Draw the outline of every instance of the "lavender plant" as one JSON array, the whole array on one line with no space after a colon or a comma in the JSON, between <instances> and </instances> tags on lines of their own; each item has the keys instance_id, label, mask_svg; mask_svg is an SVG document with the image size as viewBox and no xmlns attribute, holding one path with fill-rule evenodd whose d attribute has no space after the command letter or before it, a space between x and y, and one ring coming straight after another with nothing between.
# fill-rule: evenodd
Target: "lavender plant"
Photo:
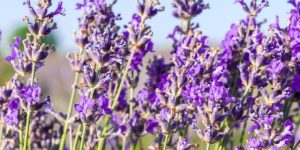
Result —
<instances>
[{"instance_id":1,"label":"lavender plant","mask_svg":"<svg viewBox=\"0 0 300 150\"><path fill-rule=\"evenodd\" d=\"M29 31L24 39L17 37L10 46L11 52L5 59L15 69L15 75L4 85L0 87L0 149L57 149L61 150L118 149L126 150L145 149L171 149L186 150L206 147L207 150L214 148L218 150L226 149L253 150L278 149L299 149L300 140L296 136L300 123L299 113L300 71L299 35L300 31L300 3L295 0L287 1L293 6L287 27L281 27L277 16L275 23L270 24L267 33L260 28L266 24L266 20L259 21L257 17L270 3L266 0L235 0L247 14L245 18L233 24L218 47L209 46L208 38L194 19L210 6L201 0L172 0L173 16L184 23L175 27L167 37L173 42L169 60L154 53L153 32L148 22L164 10L158 0L136 0L137 9L128 24L119 27L118 21L122 19L120 14L116 14L113 8L117 1L93 0L84 0L76 4L76 8L83 13L78 20L78 28L73 37L79 50L67 54L71 69L75 73L67 112L56 112L48 96L40 86L36 76L36 71L43 67L47 57L56 48L41 41L58 26L54 20L58 15L65 15L61 0L55 7L51 0L36 0L33 7L31 0L25 0L24 4L29 10L31 17L23 17ZM145 57L150 54L153 58L149 59L147 65L143 64Z\"/></svg>"}]
</instances>

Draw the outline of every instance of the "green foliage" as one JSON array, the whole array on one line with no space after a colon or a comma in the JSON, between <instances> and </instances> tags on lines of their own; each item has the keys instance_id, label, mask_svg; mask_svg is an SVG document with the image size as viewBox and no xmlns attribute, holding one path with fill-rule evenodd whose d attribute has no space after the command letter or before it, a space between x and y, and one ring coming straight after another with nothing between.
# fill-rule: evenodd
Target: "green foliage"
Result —
<instances>
[{"instance_id":1,"label":"green foliage","mask_svg":"<svg viewBox=\"0 0 300 150\"><path fill-rule=\"evenodd\" d=\"M21 26L19 27L14 30L9 38L9 43L12 43L15 37L22 37L20 38L24 39L26 38L26 34L29 32L26 26ZM50 44L51 45L56 46L57 44L57 42L54 34L49 34L51 35L47 36L47 38L42 39L42 43Z\"/></svg>"},{"instance_id":2,"label":"green foliage","mask_svg":"<svg viewBox=\"0 0 300 150\"><path fill-rule=\"evenodd\" d=\"M1 76L0 81L0 87L2 84L3 86L5 82L10 81L8 80L12 77L13 73L13 70L10 64L5 62L4 62L2 57L0 57L0 78Z\"/></svg>"}]
</instances>

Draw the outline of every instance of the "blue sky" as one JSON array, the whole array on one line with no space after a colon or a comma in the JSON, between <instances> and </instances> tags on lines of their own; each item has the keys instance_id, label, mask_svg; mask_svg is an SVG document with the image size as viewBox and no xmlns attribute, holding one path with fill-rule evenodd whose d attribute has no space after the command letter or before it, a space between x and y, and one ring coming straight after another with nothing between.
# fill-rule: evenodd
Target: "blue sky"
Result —
<instances>
[{"instance_id":1,"label":"blue sky","mask_svg":"<svg viewBox=\"0 0 300 150\"><path fill-rule=\"evenodd\" d=\"M199 23L204 34L209 36L211 41L216 42L220 42L232 23L236 22L240 19L245 17L245 14L239 5L234 4L234 0L203 0L210 3L210 9L204 11L202 15L194 19L193 21ZM66 11L66 16L61 16L57 17L56 22L58 23L59 29L55 31L59 38L59 50L64 51L76 50L76 46L73 39L72 34L77 28L77 19L81 12L75 9L75 4L83 0L63 0ZM4 39L1 44L5 48L7 48L7 41L5 40L13 30L15 26L23 23L22 19L24 15L28 15L27 8L22 5L22 0L6 0L0 4L0 29L3 33L2 39ZM171 5L172 0L161 0L161 4L165 6L165 11L161 13L150 21L149 24L152 25L154 33L154 39L156 50L163 46L171 45L170 40L166 39L166 37L172 30L175 25L180 23L180 21L172 17L172 9ZM271 6L267 8L259 15L259 21L265 18L269 20L263 29L267 30L267 24L274 22L275 18L275 15L279 15L282 25L286 25L288 20L288 13L291 8L291 6L285 2L288 0L269 0ZM136 10L135 4L136 0L118 0L118 2L115 6L114 9L116 13L121 13L123 20L118 23L122 26L127 23L130 19L132 15ZM52 0L55 2L58 0Z\"/></svg>"}]
</instances>

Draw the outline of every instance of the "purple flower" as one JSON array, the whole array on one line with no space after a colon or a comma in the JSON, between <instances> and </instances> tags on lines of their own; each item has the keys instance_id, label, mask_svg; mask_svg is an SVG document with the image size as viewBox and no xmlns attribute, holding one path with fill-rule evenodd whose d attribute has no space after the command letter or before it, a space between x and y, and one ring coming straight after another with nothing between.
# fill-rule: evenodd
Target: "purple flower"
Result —
<instances>
[{"instance_id":1,"label":"purple flower","mask_svg":"<svg viewBox=\"0 0 300 150\"><path fill-rule=\"evenodd\" d=\"M14 126L18 126L19 120L19 99L15 98L13 98L8 102L7 107L8 109L6 115L4 116L4 120L6 124L12 125Z\"/></svg>"},{"instance_id":2,"label":"purple flower","mask_svg":"<svg viewBox=\"0 0 300 150\"><path fill-rule=\"evenodd\" d=\"M11 49L11 53L10 56L8 56L4 59L8 62L15 60L18 56L20 50L19 49L20 45L22 41L23 40L19 37L16 37L14 40L14 41L15 42L10 45Z\"/></svg>"},{"instance_id":3,"label":"purple flower","mask_svg":"<svg viewBox=\"0 0 300 150\"><path fill-rule=\"evenodd\" d=\"M156 120L152 119L147 119L146 124L145 122L146 126L145 124L146 128L146 131L151 134L153 134L157 132L158 126L159 124Z\"/></svg>"},{"instance_id":4,"label":"purple flower","mask_svg":"<svg viewBox=\"0 0 300 150\"><path fill-rule=\"evenodd\" d=\"M251 1L249 6L245 1L246 0L235 0L235 3L239 3L242 6L243 10L251 15L254 15L255 16L262 11L262 9L269 6L269 4L268 0L261 0L261 2L259 3L255 1Z\"/></svg>"},{"instance_id":5,"label":"purple flower","mask_svg":"<svg viewBox=\"0 0 300 150\"><path fill-rule=\"evenodd\" d=\"M110 108L108 108L108 100L106 97L102 96L100 96L98 100L91 99L85 96L81 96L81 98L78 104L75 104L74 107L76 112L79 113L80 118L83 123L89 123L87 124L94 123L103 115L107 114L111 114L112 112Z\"/></svg>"},{"instance_id":6,"label":"purple flower","mask_svg":"<svg viewBox=\"0 0 300 150\"><path fill-rule=\"evenodd\" d=\"M188 150L193 148L197 148L198 146L198 144L190 144L187 139L179 139L179 140L177 144L177 150Z\"/></svg>"},{"instance_id":7,"label":"purple flower","mask_svg":"<svg viewBox=\"0 0 300 150\"><path fill-rule=\"evenodd\" d=\"M25 0L23 5L27 5L28 9L29 9L30 13L34 19L34 22L31 22L27 16L23 20L27 23L29 31L31 32L31 34L39 36L44 36L48 35L51 31L57 28L57 27L56 23L51 23L54 21L50 21L57 15L64 15L64 9L62 6L62 1L59 1L59 2L55 10L51 12L50 13L49 9L52 5L52 0L40 1L39 0L37 4L38 8L34 8L31 4L31 0ZM42 21L42 23L39 23L38 19Z\"/></svg>"},{"instance_id":8,"label":"purple flower","mask_svg":"<svg viewBox=\"0 0 300 150\"><path fill-rule=\"evenodd\" d=\"M278 149L283 147L288 146L292 143L294 139L294 135L293 130L294 130L294 126L291 120L287 120L283 123L278 123L279 128L272 126L277 122L278 122L282 120L282 114L280 113L272 112L268 111L267 106L265 105L261 105L255 113L250 115L253 120L254 120L254 124L250 127L249 133L254 133L254 136L250 137L247 142L247 147L250 149L269 149L276 148Z\"/></svg>"},{"instance_id":9,"label":"purple flower","mask_svg":"<svg viewBox=\"0 0 300 150\"><path fill-rule=\"evenodd\" d=\"M295 75L295 76L292 83L292 87L294 91L299 92L300 92L300 75Z\"/></svg>"},{"instance_id":10,"label":"purple flower","mask_svg":"<svg viewBox=\"0 0 300 150\"><path fill-rule=\"evenodd\" d=\"M247 147L250 149L254 149L252 150L257 149L262 149L262 145L263 143L259 140L256 139L252 137L250 137L247 142Z\"/></svg>"},{"instance_id":11,"label":"purple flower","mask_svg":"<svg viewBox=\"0 0 300 150\"><path fill-rule=\"evenodd\" d=\"M134 14L132 17L132 21L129 22L128 25L125 26L126 30L123 33L126 40L130 47L132 47L128 49L135 50L135 55L134 53L133 59L131 63L131 70L136 71L134 70L139 70L139 66L141 65L143 57L149 52L152 52L153 50L153 44L151 40L153 33L151 30L151 27L145 24L144 23L145 20L142 20L142 16L138 15L139 14Z\"/></svg>"},{"instance_id":12,"label":"purple flower","mask_svg":"<svg viewBox=\"0 0 300 150\"><path fill-rule=\"evenodd\" d=\"M228 133L229 130L227 129L223 132L221 132L214 128L210 125L211 126L207 126L202 132L199 128L197 131L197 135L203 140L207 143L210 143L211 144L216 142L220 140L224 137L224 135Z\"/></svg>"},{"instance_id":13,"label":"purple flower","mask_svg":"<svg viewBox=\"0 0 300 150\"><path fill-rule=\"evenodd\" d=\"M290 12L289 24L287 29L287 33L290 38L292 53L293 53L293 57L297 57L298 54L299 56L300 47L299 42L300 38L299 37L300 31L299 29L300 25L300 21L299 17L300 17L299 13L300 9L300 3L295 0L289 0L288 2L294 6L294 7ZM298 59L297 59L298 61L300 60Z\"/></svg>"},{"instance_id":14,"label":"purple flower","mask_svg":"<svg viewBox=\"0 0 300 150\"><path fill-rule=\"evenodd\" d=\"M41 88L37 85L30 86L29 84L29 86L25 86L20 88L19 90L18 88L18 94L20 98L21 101L27 105L31 107L37 105L40 101L41 103Z\"/></svg>"},{"instance_id":15,"label":"purple flower","mask_svg":"<svg viewBox=\"0 0 300 150\"><path fill-rule=\"evenodd\" d=\"M141 3L140 0L137 0L138 4L137 9L138 7L138 14L139 12L140 16L143 16L145 20L145 18L150 18L156 15L159 11L163 11L164 9L164 7L158 8L155 7L160 5L158 0L143 0Z\"/></svg>"},{"instance_id":16,"label":"purple flower","mask_svg":"<svg viewBox=\"0 0 300 150\"><path fill-rule=\"evenodd\" d=\"M92 64L88 64L88 65L83 66L83 70L84 80L86 84L89 87L103 88L106 84L108 81L112 80L112 73L107 71L108 70L103 70L103 73L96 69Z\"/></svg>"},{"instance_id":17,"label":"purple flower","mask_svg":"<svg viewBox=\"0 0 300 150\"><path fill-rule=\"evenodd\" d=\"M204 4L203 1L204 0L173 0L173 6L175 9L173 13L173 14L176 18L185 19L190 19L197 16L197 15L201 14L203 10L208 8L209 6L208 4Z\"/></svg>"}]
</instances>

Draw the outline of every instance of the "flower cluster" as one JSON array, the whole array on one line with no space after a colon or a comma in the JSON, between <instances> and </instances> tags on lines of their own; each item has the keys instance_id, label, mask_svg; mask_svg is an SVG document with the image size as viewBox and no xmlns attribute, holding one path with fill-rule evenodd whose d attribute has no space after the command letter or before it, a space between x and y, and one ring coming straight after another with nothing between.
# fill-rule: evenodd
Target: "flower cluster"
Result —
<instances>
[{"instance_id":1,"label":"flower cluster","mask_svg":"<svg viewBox=\"0 0 300 150\"><path fill-rule=\"evenodd\" d=\"M148 22L165 9L157 0L137 0L137 9L126 25L120 27L118 23L122 15L114 13L114 7L117 1L95 0L83 0L75 5L82 13L78 20L79 27L73 35L79 51L66 54L75 75L68 110L64 112L56 112L50 100L36 78L36 71L44 65L47 55L56 48L41 41L58 27L54 19L59 15L64 15L64 10L60 1L54 9L52 0L37 0L34 7L29 0L25 0L24 4L29 10L32 17L25 17L24 20L30 30L25 39L16 38L10 46L11 54L4 59L11 63L16 73L5 85L0 87L0 147L4 149L79 149L125 149L170 149L187 150L202 147L198 139L204 142L208 150L213 143L214 149L247 149L251 150L272 149L295 149L299 147L300 141L295 135L299 127L300 58L299 43L300 2L293 0L287 1L293 6L287 27L281 27L278 16L275 23L270 24L268 32L264 32L261 28L267 21L260 21L257 17L270 3L266 0L252 0L248 3L244 0L236 0L247 14L245 18L231 25L219 47L211 47L208 41L209 37L204 34L195 20L209 5L201 0L172 0L173 16L182 21L181 25L176 26L168 37L173 41L169 59L154 54L153 30ZM143 63L148 54L154 55L145 66ZM141 143L153 138L152 142Z\"/></svg>"}]
</instances>

